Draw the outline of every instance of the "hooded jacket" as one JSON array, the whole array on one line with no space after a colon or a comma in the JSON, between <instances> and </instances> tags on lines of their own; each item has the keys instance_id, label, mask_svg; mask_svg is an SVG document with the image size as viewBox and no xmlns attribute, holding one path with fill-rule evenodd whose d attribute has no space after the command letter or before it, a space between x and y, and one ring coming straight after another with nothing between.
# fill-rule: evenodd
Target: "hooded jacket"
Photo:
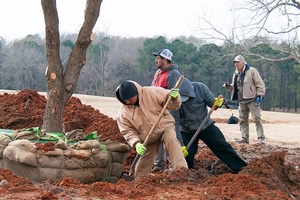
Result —
<instances>
[{"instance_id":1,"label":"hooded jacket","mask_svg":"<svg viewBox=\"0 0 300 200\"><path fill-rule=\"evenodd\" d=\"M163 69L158 69L155 74L153 79L152 84L154 86L158 86L162 87L166 89L170 89L174 87L177 81L181 75L179 71L178 70L178 66L176 65L172 65L168 67L162 70Z\"/></svg>"},{"instance_id":2,"label":"hooded jacket","mask_svg":"<svg viewBox=\"0 0 300 200\"><path fill-rule=\"evenodd\" d=\"M163 69L158 69L155 74L152 82L152 86L157 86L162 87L166 89L172 89L176 84L181 75L179 71L178 70L178 66L173 64L168 67L162 70ZM182 147L183 146L184 146L180 131L180 125L179 121L175 121L175 125L176 135L177 138L180 142ZM176 112L178 112L178 110L170 110L171 115L176 115Z\"/></svg>"},{"instance_id":3,"label":"hooded jacket","mask_svg":"<svg viewBox=\"0 0 300 200\"><path fill-rule=\"evenodd\" d=\"M138 92L138 105L128 105L120 98L119 93L119 87L117 87L116 92L116 97L122 104L118 112L117 119L118 126L121 133L124 137L128 144L134 148L137 142L144 142L153 125L156 123L159 116L164 106L168 99L170 90L165 89L160 87L150 86L142 87L136 82L132 81L137 88ZM160 121L156 126L156 128L153 133L153 137L150 137L148 145L156 141L167 127L174 126L174 119L168 110L176 110L180 108L181 104L181 100L180 95L175 99L171 99Z\"/></svg>"},{"instance_id":4,"label":"hooded jacket","mask_svg":"<svg viewBox=\"0 0 300 200\"><path fill-rule=\"evenodd\" d=\"M176 120L180 119L181 131L188 133L194 133L198 129L208 113L208 107L212 107L214 102L214 95L204 83L198 82L191 82L185 78L179 90L181 96L188 96L189 98L187 101L183 102L179 110L180 114L176 116ZM204 126L203 130L215 122L210 118L209 119Z\"/></svg>"}]
</instances>

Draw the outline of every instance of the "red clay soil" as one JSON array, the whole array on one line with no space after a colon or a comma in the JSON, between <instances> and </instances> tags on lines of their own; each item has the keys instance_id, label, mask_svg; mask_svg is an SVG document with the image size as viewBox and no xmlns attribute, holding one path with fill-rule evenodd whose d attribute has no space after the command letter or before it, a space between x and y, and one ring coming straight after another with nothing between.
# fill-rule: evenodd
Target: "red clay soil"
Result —
<instances>
[{"instance_id":1,"label":"red clay soil","mask_svg":"<svg viewBox=\"0 0 300 200\"><path fill-rule=\"evenodd\" d=\"M300 173L299 169L300 159L300 148L290 149L277 146L257 144L231 144L242 158L248 162L248 166L236 174L232 174L226 165L211 153L204 143L199 142L200 147L195 162L195 169L169 172L161 172L150 174L132 181L121 179L117 183L97 182L90 184L83 184L73 178L66 178L53 182L47 181L35 184L26 178L14 174L9 170L0 169L0 199L42 199L46 200L55 199L69 200L74 199L189 199L250 199L300 199ZM6 94L0 95L0 129L13 129L13 130L32 127L41 127L46 102L46 98L35 91L23 90L16 94ZM88 105L83 105L78 98L72 97L65 106L63 121L66 132L76 129L82 129L86 135L96 130L102 142L108 139L126 143L118 129L116 121ZM128 172L136 152L132 150L129 154L123 170L125 174Z\"/></svg>"}]
</instances>

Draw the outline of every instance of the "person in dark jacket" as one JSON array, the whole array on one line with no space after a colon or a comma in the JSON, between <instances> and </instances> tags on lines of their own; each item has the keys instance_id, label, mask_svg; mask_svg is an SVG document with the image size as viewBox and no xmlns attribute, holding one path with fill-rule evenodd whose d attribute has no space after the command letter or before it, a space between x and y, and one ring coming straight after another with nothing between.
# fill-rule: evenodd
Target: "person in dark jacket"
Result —
<instances>
[{"instance_id":1,"label":"person in dark jacket","mask_svg":"<svg viewBox=\"0 0 300 200\"><path fill-rule=\"evenodd\" d=\"M190 141L201 124L207 115L208 114L207 107L211 108L214 106L219 108L222 104L217 99L214 95L204 83L198 82L191 82L186 78L185 78L179 90L180 92L182 104L179 110L179 115L175 116L175 118L180 120L181 129L181 133L184 145L187 146ZM188 168L193 168L194 164L194 158L198 150L198 143L200 139L210 148L212 152L232 170L235 174L248 164L242 159L241 159L237 153L232 147L229 143L227 143L223 134L217 126L215 126L214 122L210 117L199 134L188 150L188 154L185 158L188 164Z\"/></svg>"}]
</instances>

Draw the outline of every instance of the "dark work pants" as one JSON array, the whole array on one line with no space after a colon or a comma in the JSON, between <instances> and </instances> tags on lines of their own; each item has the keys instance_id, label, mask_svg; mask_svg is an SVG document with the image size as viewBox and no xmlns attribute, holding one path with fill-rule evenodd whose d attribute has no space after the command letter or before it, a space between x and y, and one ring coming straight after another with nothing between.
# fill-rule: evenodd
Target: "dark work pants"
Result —
<instances>
[{"instance_id":1,"label":"dark work pants","mask_svg":"<svg viewBox=\"0 0 300 200\"><path fill-rule=\"evenodd\" d=\"M194 158L198 150L198 143L200 139L210 148L212 152L230 168L235 172L237 173L243 167L247 165L247 163L239 157L237 153L232 147L229 143L227 143L224 136L218 127L213 124L207 128L203 131L200 132L195 140L188 150L188 154L189 153L187 157L185 157L189 168L193 168L194 162ZM191 133L181 132L183 140L185 146L187 146L189 142L192 138L194 134L195 133Z\"/></svg>"}]
</instances>

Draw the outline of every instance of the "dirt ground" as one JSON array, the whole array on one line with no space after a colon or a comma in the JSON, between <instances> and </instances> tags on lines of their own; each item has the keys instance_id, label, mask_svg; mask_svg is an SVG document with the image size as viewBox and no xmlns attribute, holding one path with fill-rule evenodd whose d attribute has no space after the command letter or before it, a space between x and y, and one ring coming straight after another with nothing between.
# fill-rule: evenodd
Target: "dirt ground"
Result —
<instances>
[{"instance_id":1,"label":"dirt ground","mask_svg":"<svg viewBox=\"0 0 300 200\"><path fill-rule=\"evenodd\" d=\"M29 200L42 199L60 199L64 200L75 199L79 200L84 199L170 199L236 199L240 200L249 199L300 199L300 139L299 135L300 125L300 114L262 111L267 145L256 143L256 135L253 122L250 126L250 145L234 143L235 140L240 139L239 126L225 123L232 113L237 116L237 110L219 109L212 114L212 118L216 121L216 125L220 128L227 140L244 160L249 164L237 174L232 174L229 168L216 157L212 153L202 142L198 143L200 147L195 162L195 169L184 171L154 173L131 181L120 179L118 183L97 182L90 184L83 184L73 178L65 178L54 182L46 181L38 183L32 182L26 178L14 174L8 169L0 169L0 199L25 199ZM65 109L63 121L66 131L80 128L87 134L97 130L102 142L108 139L126 143L119 131L115 119L120 104L113 98L82 95L74 95L69 101ZM18 129L29 127L41 126L46 100L44 93L28 90L19 91L0 91L0 129ZM128 172L135 154L133 149L128 155L124 168L124 174Z\"/></svg>"}]
</instances>

